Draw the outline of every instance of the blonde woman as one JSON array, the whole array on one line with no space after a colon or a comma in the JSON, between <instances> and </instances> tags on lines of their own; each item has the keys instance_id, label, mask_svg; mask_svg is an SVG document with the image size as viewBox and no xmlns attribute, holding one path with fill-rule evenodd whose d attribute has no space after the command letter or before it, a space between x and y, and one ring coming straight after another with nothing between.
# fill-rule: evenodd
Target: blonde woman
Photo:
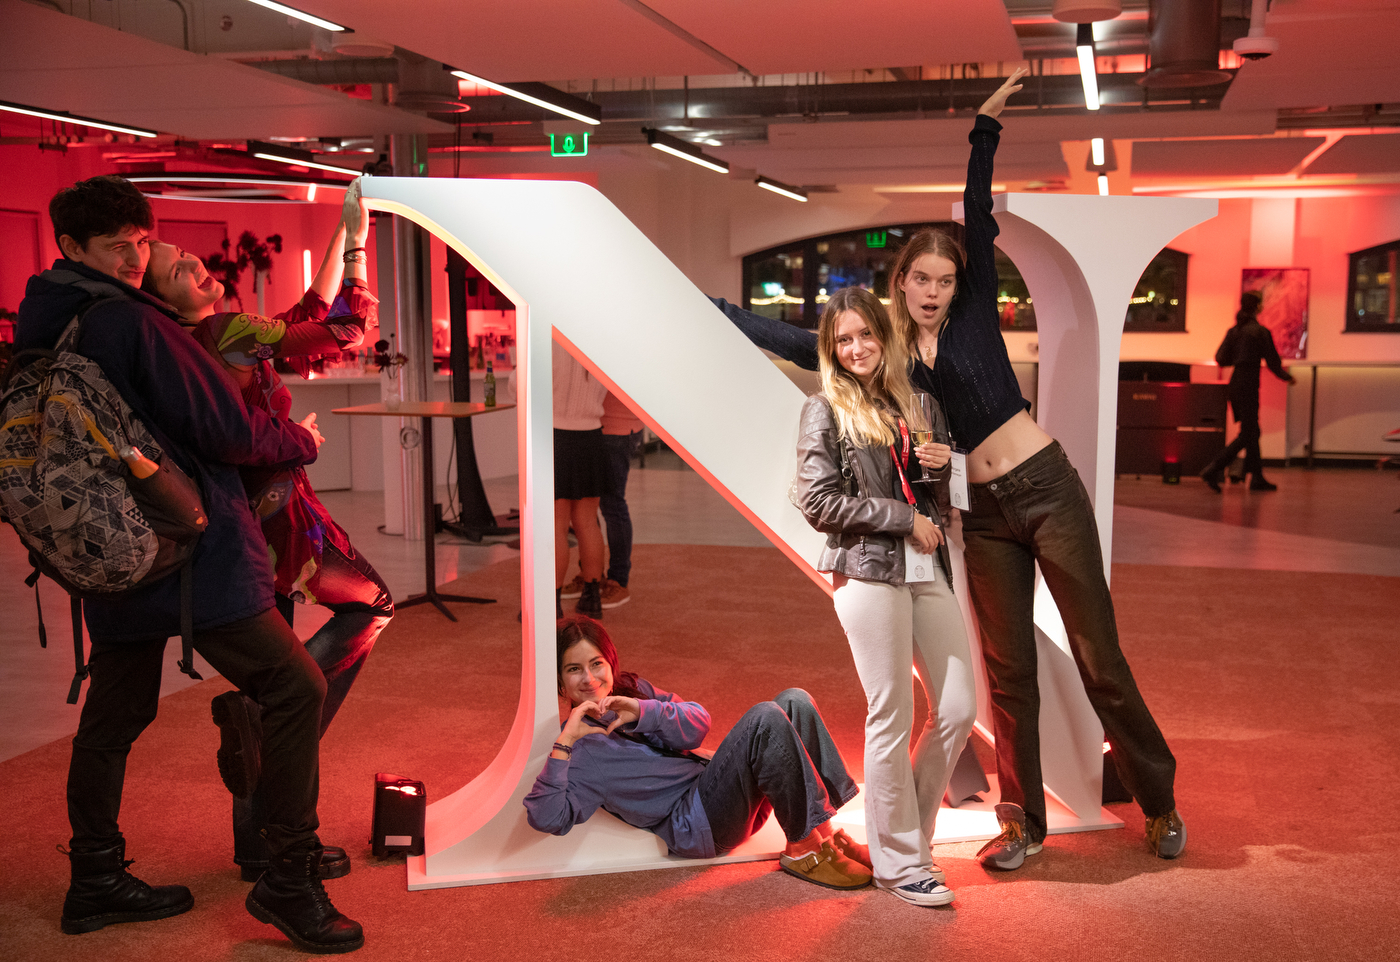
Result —
<instances>
[{"instance_id":1,"label":"blonde woman","mask_svg":"<svg viewBox=\"0 0 1400 962\"><path fill-rule=\"evenodd\" d=\"M817 569L833 573L835 609L846 633L868 703L864 752L866 828L876 885L911 903L926 906L946 905L955 898L929 851L938 808L975 717L976 701L968 641L948 569L937 553L944 540L937 507L920 484L909 424L913 405L906 353L878 299L868 291L852 288L839 291L827 303L818 328L818 358L823 390L804 404L798 449L796 501L813 528L828 535ZM911 674L916 667L932 710L911 753L910 742L914 705ZM906 565L906 544L921 557L924 581ZM945 471L950 453L946 445L927 446Z\"/></svg>"}]
</instances>

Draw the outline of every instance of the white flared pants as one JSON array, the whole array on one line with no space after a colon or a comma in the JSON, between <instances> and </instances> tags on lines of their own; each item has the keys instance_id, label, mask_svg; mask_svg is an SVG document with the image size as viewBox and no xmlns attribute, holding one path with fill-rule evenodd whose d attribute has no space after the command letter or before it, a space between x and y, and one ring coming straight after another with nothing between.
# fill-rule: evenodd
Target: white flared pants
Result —
<instances>
[{"instance_id":1,"label":"white flared pants","mask_svg":"<svg viewBox=\"0 0 1400 962\"><path fill-rule=\"evenodd\" d=\"M930 845L937 813L953 770L976 717L976 698L969 646L961 610L945 580L902 586L848 578L834 593L835 609L848 639L868 704L864 747L865 807L867 834L876 882L887 889L921 881L931 877ZM911 753L914 701L912 671L916 667L931 710Z\"/></svg>"}]
</instances>

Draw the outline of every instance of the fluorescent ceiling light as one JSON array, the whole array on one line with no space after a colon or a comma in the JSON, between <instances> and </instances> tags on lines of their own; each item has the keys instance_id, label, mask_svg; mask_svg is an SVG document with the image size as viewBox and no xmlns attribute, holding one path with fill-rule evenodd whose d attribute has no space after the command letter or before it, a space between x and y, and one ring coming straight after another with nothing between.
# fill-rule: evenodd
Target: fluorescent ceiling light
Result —
<instances>
[{"instance_id":1,"label":"fluorescent ceiling light","mask_svg":"<svg viewBox=\"0 0 1400 962\"><path fill-rule=\"evenodd\" d=\"M704 153L699 147L655 129L641 128L646 135L648 144L657 149L715 172L725 174L729 172L729 163Z\"/></svg>"},{"instance_id":2,"label":"fluorescent ceiling light","mask_svg":"<svg viewBox=\"0 0 1400 962\"><path fill-rule=\"evenodd\" d=\"M248 153L257 158L295 166L302 166L353 177L359 176L361 172L343 167L321 163L313 159L315 155L307 151L254 141L247 141Z\"/></svg>"},{"instance_id":3,"label":"fluorescent ceiling light","mask_svg":"<svg viewBox=\"0 0 1400 962\"><path fill-rule=\"evenodd\" d=\"M1085 99L1086 107L1090 110L1098 110L1100 106L1099 94L1097 82L1093 30L1092 23L1082 23L1078 25L1076 47Z\"/></svg>"},{"instance_id":4,"label":"fluorescent ceiling light","mask_svg":"<svg viewBox=\"0 0 1400 962\"><path fill-rule=\"evenodd\" d=\"M249 0L249 2L286 15L333 32L344 32L348 30L345 26L323 19L272 0Z\"/></svg>"},{"instance_id":5,"label":"fluorescent ceiling light","mask_svg":"<svg viewBox=\"0 0 1400 962\"><path fill-rule=\"evenodd\" d=\"M1098 192L1100 196L1109 196L1109 183L1106 174L1100 173L1097 178L1098 188Z\"/></svg>"},{"instance_id":6,"label":"fluorescent ceiling light","mask_svg":"<svg viewBox=\"0 0 1400 962\"><path fill-rule=\"evenodd\" d=\"M71 114L63 111L52 111L4 101L0 101L0 110L77 125L91 127L153 139L159 135L156 131L108 122Z\"/></svg>"},{"instance_id":7,"label":"fluorescent ceiling light","mask_svg":"<svg viewBox=\"0 0 1400 962\"><path fill-rule=\"evenodd\" d=\"M601 124L601 110L599 106L542 84L510 85L491 81L463 70L450 69L450 75L591 125Z\"/></svg>"},{"instance_id":8,"label":"fluorescent ceiling light","mask_svg":"<svg viewBox=\"0 0 1400 962\"><path fill-rule=\"evenodd\" d=\"M1092 161L1093 165L1101 167L1105 164L1105 157L1104 138L1096 138L1091 139Z\"/></svg>"},{"instance_id":9,"label":"fluorescent ceiling light","mask_svg":"<svg viewBox=\"0 0 1400 962\"><path fill-rule=\"evenodd\" d=\"M123 177L131 183L228 184L282 186L292 186L301 187L309 184L338 189L345 189L348 185L314 181L304 178L298 179L239 174L197 173L185 174L177 172L152 174L135 174Z\"/></svg>"},{"instance_id":10,"label":"fluorescent ceiling light","mask_svg":"<svg viewBox=\"0 0 1400 962\"><path fill-rule=\"evenodd\" d=\"M808 202L808 195L799 189L765 177L761 176L755 180L756 185L762 188L800 202Z\"/></svg>"}]
</instances>

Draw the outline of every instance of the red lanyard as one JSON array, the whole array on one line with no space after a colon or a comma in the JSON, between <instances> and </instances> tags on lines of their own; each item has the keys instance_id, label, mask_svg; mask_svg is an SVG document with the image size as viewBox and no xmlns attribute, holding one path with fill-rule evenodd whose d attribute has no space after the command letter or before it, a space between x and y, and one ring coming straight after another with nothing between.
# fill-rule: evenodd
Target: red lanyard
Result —
<instances>
[{"instance_id":1,"label":"red lanyard","mask_svg":"<svg viewBox=\"0 0 1400 962\"><path fill-rule=\"evenodd\" d=\"M907 464L910 451L910 435L906 425L902 419L898 419L898 423L902 442L903 463L893 444L890 447L890 452L900 479L903 491L908 503L917 507L917 503L911 487L906 477L903 464Z\"/></svg>"}]
</instances>

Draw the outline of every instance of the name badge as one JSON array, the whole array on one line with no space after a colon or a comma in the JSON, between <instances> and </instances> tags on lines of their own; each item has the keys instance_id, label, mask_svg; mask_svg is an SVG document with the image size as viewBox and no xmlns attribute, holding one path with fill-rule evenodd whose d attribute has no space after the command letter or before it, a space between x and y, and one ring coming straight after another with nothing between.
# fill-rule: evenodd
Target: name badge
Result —
<instances>
[{"instance_id":1,"label":"name badge","mask_svg":"<svg viewBox=\"0 0 1400 962\"><path fill-rule=\"evenodd\" d=\"M919 552L912 541L906 537L905 542L905 583L921 583L934 581L939 569L938 562L933 554Z\"/></svg>"},{"instance_id":2,"label":"name badge","mask_svg":"<svg viewBox=\"0 0 1400 962\"><path fill-rule=\"evenodd\" d=\"M970 510L970 498L967 479L966 464L966 453L956 449L952 452L950 461L951 471L949 481L950 500L953 507L965 511Z\"/></svg>"}]
</instances>

